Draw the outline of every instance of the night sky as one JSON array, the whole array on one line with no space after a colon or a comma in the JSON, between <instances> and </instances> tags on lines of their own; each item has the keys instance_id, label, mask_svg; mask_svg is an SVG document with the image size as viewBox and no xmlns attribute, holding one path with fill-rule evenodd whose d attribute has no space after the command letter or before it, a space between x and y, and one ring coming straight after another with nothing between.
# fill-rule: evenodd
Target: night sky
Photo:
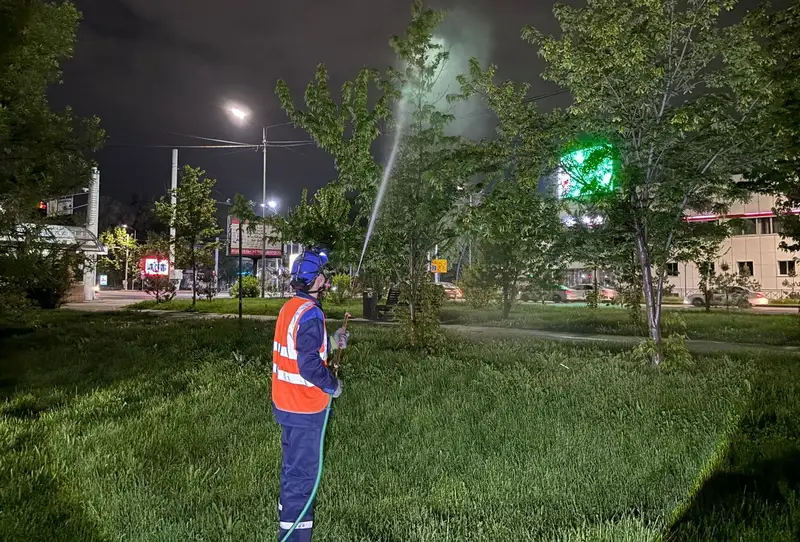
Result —
<instances>
[{"instance_id":1,"label":"night sky","mask_svg":"<svg viewBox=\"0 0 800 542\"><path fill-rule=\"evenodd\" d=\"M101 194L128 203L134 194L147 197L164 195L170 179L171 150L147 146L205 144L183 134L255 143L260 141L260 127L287 121L274 93L276 80L285 78L298 99L320 62L327 64L334 89L364 66L383 69L395 60L388 42L391 35L402 33L410 18L410 0L307 0L277 1L260 0L74 0L83 15L73 59L64 65L64 84L52 92L55 105L71 104L80 115L98 114L108 135L106 148L97 155L101 171ZM453 10L441 30L457 63L473 56L499 65L499 77L530 82L532 95L551 91L555 88L539 78L542 66L533 47L520 40L521 27L530 23L547 32L556 31L551 2L538 0L441 0L432 6ZM312 192L336 177L329 155L311 145L294 150L269 149L268 193L279 200L282 208L296 203L303 187ZM180 150L179 162L200 166L218 181L215 196L222 201L238 192L255 201L261 198L261 155L253 150ZM481 104L466 104L458 113L464 134L476 137L492 132L492 117ZM252 110L253 122L244 126L233 121L224 107L236 102ZM307 134L288 125L271 129L269 139L308 140ZM562 95L543 101L541 106L565 105L569 97Z\"/></svg>"}]
</instances>

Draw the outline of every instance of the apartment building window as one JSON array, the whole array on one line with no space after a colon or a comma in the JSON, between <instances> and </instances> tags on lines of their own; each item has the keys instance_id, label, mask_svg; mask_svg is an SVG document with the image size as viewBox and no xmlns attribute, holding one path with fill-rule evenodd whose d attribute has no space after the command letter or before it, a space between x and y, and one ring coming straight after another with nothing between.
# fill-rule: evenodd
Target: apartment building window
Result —
<instances>
[{"instance_id":1,"label":"apartment building window","mask_svg":"<svg viewBox=\"0 0 800 542\"><path fill-rule=\"evenodd\" d=\"M752 235L756 234L757 230L756 219L735 219L731 221L731 234L735 236L744 235Z\"/></svg>"},{"instance_id":2,"label":"apartment building window","mask_svg":"<svg viewBox=\"0 0 800 542\"><path fill-rule=\"evenodd\" d=\"M666 274L671 277L675 277L679 276L679 271L678 264L677 262L673 262L671 263L667 263L666 270Z\"/></svg>"},{"instance_id":3,"label":"apartment building window","mask_svg":"<svg viewBox=\"0 0 800 542\"><path fill-rule=\"evenodd\" d=\"M757 221L758 229L758 233L762 235L768 235L773 233L772 222L772 218L758 218Z\"/></svg>"},{"instance_id":4,"label":"apartment building window","mask_svg":"<svg viewBox=\"0 0 800 542\"><path fill-rule=\"evenodd\" d=\"M753 276L754 274L754 266L752 261L741 261L737 263L738 267L738 271L740 275Z\"/></svg>"},{"instance_id":5,"label":"apartment building window","mask_svg":"<svg viewBox=\"0 0 800 542\"><path fill-rule=\"evenodd\" d=\"M777 234L781 234L783 231L783 225L781 219L776 217L772 219L772 221L773 233Z\"/></svg>"},{"instance_id":6,"label":"apartment building window","mask_svg":"<svg viewBox=\"0 0 800 542\"><path fill-rule=\"evenodd\" d=\"M794 275L796 267L794 259L787 261L778 261L779 269L779 275L783 276Z\"/></svg>"}]
</instances>

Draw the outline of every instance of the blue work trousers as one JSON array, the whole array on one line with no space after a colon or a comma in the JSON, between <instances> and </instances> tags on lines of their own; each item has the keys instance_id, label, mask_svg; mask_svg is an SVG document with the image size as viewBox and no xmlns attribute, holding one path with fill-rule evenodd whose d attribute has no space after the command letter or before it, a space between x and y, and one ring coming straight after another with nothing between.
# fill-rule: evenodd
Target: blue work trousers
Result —
<instances>
[{"instance_id":1,"label":"blue work trousers","mask_svg":"<svg viewBox=\"0 0 800 542\"><path fill-rule=\"evenodd\" d=\"M305 506L313 490L320 464L320 441L322 434L322 427L295 427L282 425L282 464L279 508L279 542L297 519ZM313 502L287 542L310 542L312 537L314 504Z\"/></svg>"}]
</instances>

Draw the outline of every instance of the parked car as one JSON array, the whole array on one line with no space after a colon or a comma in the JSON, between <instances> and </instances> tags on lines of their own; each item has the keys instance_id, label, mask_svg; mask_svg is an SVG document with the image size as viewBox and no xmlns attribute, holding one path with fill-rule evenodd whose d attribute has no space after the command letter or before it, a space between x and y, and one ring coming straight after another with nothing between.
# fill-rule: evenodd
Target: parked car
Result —
<instances>
[{"instance_id":1,"label":"parked car","mask_svg":"<svg viewBox=\"0 0 800 542\"><path fill-rule=\"evenodd\" d=\"M445 282L440 282L439 286L443 287L445 294L446 299L451 300L463 300L464 298L462 290L454 284Z\"/></svg>"},{"instance_id":2,"label":"parked car","mask_svg":"<svg viewBox=\"0 0 800 542\"><path fill-rule=\"evenodd\" d=\"M769 301L765 294L758 291L754 291L738 286L732 286L727 288L727 303L732 306L736 306L742 308L746 308L759 305L768 305ZM683 301L684 305L691 305L695 307L705 307L705 298L702 292L691 294L686 296ZM711 304L717 306L726 304L726 299L725 290L715 289L712 293L712 299Z\"/></svg>"},{"instance_id":3,"label":"parked car","mask_svg":"<svg viewBox=\"0 0 800 542\"><path fill-rule=\"evenodd\" d=\"M594 284L581 284L574 287L569 287L562 285L553 293L552 300L555 302L566 302L585 301L590 293L594 291ZM610 287L600 286L600 301L611 301L615 299L617 295L616 290Z\"/></svg>"}]
</instances>

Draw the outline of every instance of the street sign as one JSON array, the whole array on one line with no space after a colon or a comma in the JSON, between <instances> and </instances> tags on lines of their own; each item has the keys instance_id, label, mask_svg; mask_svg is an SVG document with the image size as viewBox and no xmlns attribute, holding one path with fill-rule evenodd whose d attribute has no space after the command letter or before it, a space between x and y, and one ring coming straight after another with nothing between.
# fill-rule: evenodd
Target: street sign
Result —
<instances>
[{"instance_id":1,"label":"street sign","mask_svg":"<svg viewBox=\"0 0 800 542\"><path fill-rule=\"evenodd\" d=\"M249 257L261 257L262 252L263 237L265 233L267 238L265 256L268 258L276 258L281 257L282 253L280 244L271 240L275 238L274 230L269 225L257 225L253 231L248 231L248 223L245 221L242 226L242 256ZM228 255L234 256L239 255L239 218L229 217L228 236Z\"/></svg>"},{"instance_id":2,"label":"street sign","mask_svg":"<svg viewBox=\"0 0 800 542\"><path fill-rule=\"evenodd\" d=\"M54 216L69 215L73 214L74 201L74 197L70 195L70 196L59 197L58 199L50 200L47 205L47 210L48 216Z\"/></svg>"},{"instance_id":3,"label":"street sign","mask_svg":"<svg viewBox=\"0 0 800 542\"><path fill-rule=\"evenodd\" d=\"M447 273L448 268L447 265L448 263L446 259L435 259L431 261L430 270L431 273L441 273L439 274Z\"/></svg>"}]
</instances>

